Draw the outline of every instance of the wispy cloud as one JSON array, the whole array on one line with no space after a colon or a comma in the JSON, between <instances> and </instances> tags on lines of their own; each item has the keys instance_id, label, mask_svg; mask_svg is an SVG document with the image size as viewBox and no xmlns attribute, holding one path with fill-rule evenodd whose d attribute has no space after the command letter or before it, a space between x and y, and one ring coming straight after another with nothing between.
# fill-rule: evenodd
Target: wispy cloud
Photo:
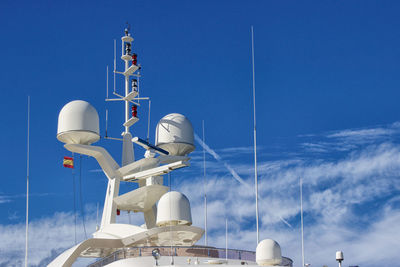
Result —
<instances>
[{"instance_id":1,"label":"wispy cloud","mask_svg":"<svg viewBox=\"0 0 400 267\"><path fill-rule=\"evenodd\" d=\"M66 212L55 213L53 216L31 221L29 225L29 266L46 266L51 260L51 259L67 248L71 247L74 243L74 217L72 213ZM0 266L24 266L25 230L25 224L20 223L12 225L0 225L0 249L1 253L0 262ZM94 229L95 222L92 220L87 220L87 228ZM78 236L79 240L84 239L83 232L78 225Z\"/></svg>"},{"instance_id":2,"label":"wispy cloud","mask_svg":"<svg viewBox=\"0 0 400 267\"><path fill-rule=\"evenodd\" d=\"M0 204L7 203L14 201L16 199L26 198L26 194L18 194L10 195L0 194ZM44 197L54 194L52 193L32 193L28 196L33 197Z\"/></svg>"},{"instance_id":3,"label":"wispy cloud","mask_svg":"<svg viewBox=\"0 0 400 267\"><path fill-rule=\"evenodd\" d=\"M330 134L326 137L331 138L352 138L356 137L359 138L375 138L390 135L394 133L394 129L384 128L373 128L371 129L350 130L347 130L341 131L334 133Z\"/></svg>"},{"instance_id":4,"label":"wispy cloud","mask_svg":"<svg viewBox=\"0 0 400 267\"><path fill-rule=\"evenodd\" d=\"M366 130L358 134L344 131L337 132L336 137L324 137L322 150L337 151L334 146L349 142L346 136L371 136L368 142L350 147L333 156L325 156L327 151L312 157L305 150L302 156L259 161L259 182L260 238L274 238L280 243L284 255L294 259L296 267L301 261L299 178L303 178L303 189L306 261L315 266L335 266L334 252L339 249L344 251L346 265L375 266L396 266L399 260L398 251L400 244L400 168L400 146L396 138L382 138L378 136L396 136L395 126L390 124L389 129L394 131L387 135L384 126L382 132ZM231 247L251 250L255 250L255 202L254 191L230 176L235 177L223 163L222 157L209 147L204 147L214 160L207 158L208 237L210 246L225 247L225 218L229 221L229 243ZM31 222L32 242L30 247L32 264L39 266L48 261L62 249L73 245L73 213L58 213L52 216ZM204 196L202 171L195 172L183 173L175 189L182 192L188 196L191 202L194 225L204 226ZM0 244L0 250L7 253L0 260L0 265L21 265L23 257L24 225L0 225L0 240L6 240ZM245 184L251 184L253 177L253 164L251 159L243 160L243 157L229 159L229 165ZM135 223L139 225L143 223L142 214L124 214L119 217L119 221ZM93 206L88 212L87 229L95 229L95 210ZM314 144L318 136L313 136L309 143ZM83 232L79 230L79 239L83 238Z\"/></svg>"},{"instance_id":5,"label":"wispy cloud","mask_svg":"<svg viewBox=\"0 0 400 267\"><path fill-rule=\"evenodd\" d=\"M367 130L359 135L376 136L365 143L347 147L333 157L308 157L259 162L259 173L261 233L262 238L271 237L281 243L284 254L292 258L297 262L301 262L299 218L300 207L299 202L299 178L302 177L304 182L304 201L306 252L306 261L316 265L335 265L334 252L340 249L345 251L346 261L349 265L376 266L387 266L396 265L399 259L393 248L400 246L400 235L398 234L396 220L400 213L399 197L400 189L400 145L395 142L387 142L387 138L378 137L385 134L393 137L398 134L394 131L371 131ZM248 190L236 185L226 177L215 173L208 178L209 220L209 239L218 246L224 246L224 219L228 216L230 223L230 244L235 247L244 249L255 248L255 233L254 224L255 216L254 195ZM204 215L202 193L193 194L193 179L191 184L184 182L180 189L192 197L193 208L200 217ZM251 178L252 162L245 163L241 162L232 164L247 182ZM332 140L326 143L327 150L333 151L335 145L343 144L342 138L330 136ZM371 243L384 255L375 259L371 250ZM359 251L369 251L369 253L356 253ZM284 222L288 223L293 228L287 227ZM202 225L201 219L195 222ZM194 187L202 186L195 183ZM197 180L201 183L200 176ZM344 132L340 136L345 136Z\"/></svg>"}]
</instances>

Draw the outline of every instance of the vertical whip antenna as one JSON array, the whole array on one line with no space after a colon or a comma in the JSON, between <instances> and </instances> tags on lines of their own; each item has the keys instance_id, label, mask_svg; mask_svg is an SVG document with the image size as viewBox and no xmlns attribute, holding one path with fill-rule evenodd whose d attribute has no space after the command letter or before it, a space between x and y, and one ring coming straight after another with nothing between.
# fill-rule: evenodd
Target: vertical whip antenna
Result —
<instances>
[{"instance_id":1,"label":"vertical whip antenna","mask_svg":"<svg viewBox=\"0 0 400 267\"><path fill-rule=\"evenodd\" d=\"M106 109L106 116L105 121L106 119L105 132L105 136L107 139L108 135L108 109Z\"/></svg>"},{"instance_id":2,"label":"vertical whip antenna","mask_svg":"<svg viewBox=\"0 0 400 267\"><path fill-rule=\"evenodd\" d=\"M108 89L109 85L109 69L107 64L106 71L106 97L108 100L109 96L109 87Z\"/></svg>"},{"instance_id":3,"label":"vertical whip antenna","mask_svg":"<svg viewBox=\"0 0 400 267\"><path fill-rule=\"evenodd\" d=\"M149 110L148 111L148 119L147 134L147 142L149 142L149 139L150 135L149 137L150 127L150 118L151 112L150 114L151 110L151 100L149 100L148 105Z\"/></svg>"},{"instance_id":4,"label":"vertical whip antenna","mask_svg":"<svg viewBox=\"0 0 400 267\"><path fill-rule=\"evenodd\" d=\"M116 41L114 38L114 72L113 70L114 76L114 81L113 88L114 94L116 91Z\"/></svg>"},{"instance_id":5,"label":"vertical whip antenna","mask_svg":"<svg viewBox=\"0 0 400 267\"><path fill-rule=\"evenodd\" d=\"M226 256L226 263L228 260L228 228L227 217L225 220L225 240L226 238L225 242L226 240L225 244L226 246L225 245L226 252L225 250Z\"/></svg>"},{"instance_id":6,"label":"vertical whip antenna","mask_svg":"<svg viewBox=\"0 0 400 267\"><path fill-rule=\"evenodd\" d=\"M256 211L256 222L257 242L257 246L259 242L259 222L258 201L258 188L257 167L257 153L256 132L256 110L255 79L255 74L254 53L254 33L253 26L251 26L251 30L252 50L252 73L253 95L253 105L254 127L254 169L255 189Z\"/></svg>"},{"instance_id":7,"label":"vertical whip antenna","mask_svg":"<svg viewBox=\"0 0 400 267\"><path fill-rule=\"evenodd\" d=\"M28 265L28 240L29 220L29 151L30 131L30 96L28 96L28 102L27 121L27 171L26 190L26 231L25 250L25 267L29 266Z\"/></svg>"},{"instance_id":8,"label":"vertical whip antenna","mask_svg":"<svg viewBox=\"0 0 400 267\"><path fill-rule=\"evenodd\" d=\"M98 221L99 215L99 202L97 202L97 206L96 221L96 231L100 230L99 229L99 225Z\"/></svg>"},{"instance_id":9,"label":"vertical whip antenna","mask_svg":"<svg viewBox=\"0 0 400 267\"><path fill-rule=\"evenodd\" d=\"M304 267L305 265L304 248L304 234L303 217L303 205L302 188L302 180L300 177L300 204L301 222L301 237L302 255L302 266Z\"/></svg>"},{"instance_id":10,"label":"vertical whip antenna","mask_svg":"<svg viewBox=\"0 0 400 267\"><path fill-rule=\"evenodd\" d=\"M205 211L204 209L205 215L205 222L204 220L205 228L205 246L209 245L208 244L207 233L207 194L207 187L206 172L205 153L205 149L203 145L203 166L204 184L204 205ZM202 120L202 128L203 140L203 144L205 144L205 135L204 124L204 120Z\"/></svg>"}]
</instances>

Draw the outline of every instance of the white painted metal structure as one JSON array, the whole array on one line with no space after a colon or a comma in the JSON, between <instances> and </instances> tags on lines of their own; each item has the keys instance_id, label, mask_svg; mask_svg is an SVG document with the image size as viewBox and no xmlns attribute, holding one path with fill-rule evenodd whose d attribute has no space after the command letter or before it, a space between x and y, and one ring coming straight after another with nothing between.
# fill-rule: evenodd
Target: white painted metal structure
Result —
<instances>
[{"instance_id":1,"label":"white painted metal structure","mask_svg":"<svg viewBox=\"0 0 400 267\"><path fill-rule=\"evenodd\" d=\"M263 266L280 265L282 262L282 258L280 245L275 241L271 239L263 239L258 245L256 249L256 260L257 264Z\"/></svg>"},{"instance_id":2,"label":"white painted metal structure","mask_svg":"<svg viewBox=\"0 0 400 267\"><path fill-rule=\"evenodd\" d=\"M57 137L68 151L94 157L108 179L108 183L101 222L93 237L83 241L62 253L48 265L52 267L71 266L78 257L103 258L89 266L91 267L106 266L122 267L127 266L172 266L180 266L194 264L205 266L212 264L225 264L229 266L237 266L245 264L256 265L254 252L225 249L221 249L205 246L195 246L196 242L202 237L204 230L193 225L188 197L178 192L169 192L168 187L163 185L163 175L177 169L189 166L188 154L194 150L194 134L192 124L185 116L175 113L164 116L157 125L155 145L132 135L129 129L139 120L134 113L130 114L129 109L131 104L139 106L138 99L150 100L147 98L139 98L137 88L130 88L130 76L136 76L140 66L131 63L133 56L131 52L133 39L127 29L122 39L122 58L126 69L122 72L116 71L116 64L114 59L114 74L123 74L125 82L125 95L119 95L116 90L114 81L114 94L117 98L105 101L123 101L125 105L125 114L124 131L122 135L122 162L121 167L103 147L90 145L99 140L99 124L97 111L87 102L78 100L69 103L60 111ZM277 265L276 241L274 245L257 248L257 255L265 262L270 262L274 266L292 266L292 260L282 257ZM116 223L117 210L139 212L144 214L145 226ZM138 188L120 196L119 187L121 182L138 182ZM133 149L134 143L146 149L144 158L135 160ZM158 255L156 260L152 255Z\"/></svg>"},{"instance_id":3,"label":"white painted metal structure","mask_svg":"<svg viewBox=\"0 0 400 267\"><path fill-rule=\"evenodd\" d=\"M338 261L338 266L340 267L343 265L341 264L344 259L343 254L343 252L341 251L337 251L336 254L336 261Z\"/></svg>"},{"instance_id":4,"label":"white painted metal structure","mask_svg":"<svg viewBox=\"0 0 400 267\"><path fill-rule=\"evenodd\" d=\"M156 136L155 145L169 152L169 155L180 156L186 155L195 150L194 141L194 134L192 125L190 121L184 116L180 114L174 113L165 116L161 119L157 125L156 130Z\"/></svg>"},{"instance_id":5,"label":"white painted metal structure","mask_svg":"<svg viewBox=\"0 0 400 267\"><path fill-rule=\"evenodd\" d=\"M58 124L57 139L62 142L68 144L92 144L100 139L99 130L99 117L97 112L94 107L85 101L79 100L74 101L70 102L63 107L59 114L58 120Z\"/></svg>"}]
</instances>

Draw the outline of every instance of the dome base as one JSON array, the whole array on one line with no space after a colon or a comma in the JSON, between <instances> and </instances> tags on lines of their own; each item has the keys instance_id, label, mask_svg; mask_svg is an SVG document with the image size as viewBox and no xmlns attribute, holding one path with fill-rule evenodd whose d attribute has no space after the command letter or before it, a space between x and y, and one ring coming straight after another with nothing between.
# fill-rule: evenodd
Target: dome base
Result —
<instances>
[{"instance_id":1,"label":"dome base","mask_svg":"<svg viewBox=\"0 0 400 267\"><path fill-rule=\"evenodd\" d=\"M57 135L57 139L62 142L68 144L80 144L89 145L99 140L101 138L100 137L97 133L89 131L82 131L74 130L72 131L62 132Z\"/></svg>"}]
</instances>

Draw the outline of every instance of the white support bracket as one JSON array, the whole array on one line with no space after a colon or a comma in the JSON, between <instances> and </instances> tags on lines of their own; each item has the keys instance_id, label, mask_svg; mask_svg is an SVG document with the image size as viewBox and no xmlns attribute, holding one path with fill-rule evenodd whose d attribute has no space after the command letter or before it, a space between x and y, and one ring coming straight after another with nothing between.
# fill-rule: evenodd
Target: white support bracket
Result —
<instances>
[{"instance_id":1,"label":"white support bracket","mask_svg":"<svg viewBox=\"0 0 400 267\"><path fill-rule=\"evenodd\" d=\"M123 98L124 100L129 101L133 100L138 94L138 92L136 91L131 91L127 96Z\"/></svg>"},{"instance_id":2,"label":"white support bracket","mask_svg":"<svg viewBox=\"0 0 400 267\"><path fill-rule=\"evenodd\" d=\"M135 71L139 69L140 68L136 65L132 65L122 74L126 76L131 76Z\"/></svg>"},{"instance_id":3,"label":"white support bracket","mask_svg":"<svg viewBox=\"0 0 400 267\"><path fill-rule=\"evenodd\" d=\"M124 181L138 182L140 180L146 179L150 177L163 175L168 173L172 171L173 170L181 168L190 166L190 163L187 161L179 161L172 163L158 167L139 172L138 172L124 176L122 179Z\"/></svg>"},{"instance_id":4,"label":"white support bracket","mask_svg":"<svg viewBox=\"0 0 400 267\"><path fill-rule=\"evenodd\" d=\"M130 127L138 121L139 121L139 118L137 117L132 117L122 125L125 127Z\"/></svg>"},{"instance_id":5,"label":"white support bracket","mask_svg":"<svg viewBox=\"0 0 400 267\"><path fill-rule=\"evenodd\" d=\"M85 145L79 144L65 144L64 147L68 150L72 152L86 155L94 157L98 162L100 166L108 178L111 179L117 177L118 177L118 175L116 171L120 168L119 166L109 153L103 148L98 146Z\"/></svg>"}]
</instances>

